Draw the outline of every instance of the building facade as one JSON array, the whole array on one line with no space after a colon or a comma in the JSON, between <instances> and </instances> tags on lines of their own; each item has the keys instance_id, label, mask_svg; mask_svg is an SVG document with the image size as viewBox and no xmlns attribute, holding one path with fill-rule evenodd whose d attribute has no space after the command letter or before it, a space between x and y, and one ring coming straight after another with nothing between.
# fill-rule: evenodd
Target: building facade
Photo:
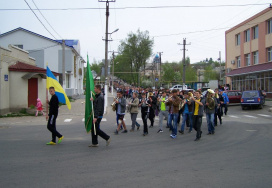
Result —
<instances>
[{"instance_id":1,"label":"building facade","mask_svg":"<svg viewBox=\"0 0 272 188\"><path fill-rule=\"evenodd\" d=\"M62 56L63 50L65 53L65 82L63 83L63 87L65 91L68 96L79 95L84 93L83 89L84 67L85 62L80 55L80 42L77 40L65 40L64 49L62 45L62 40L54 40L30 31L23 28L18 28L5 33L0 35L0 45L6 49L10 44L18 47L26 51L28 51L30 56L36 59L36 65L41 68L46 68L47 64L52 71L59 73L59 80L62 84Z\"/></svg>"},{"instance_id":2,"label":"building facade","mask_svg":"<svg viewBox=\"0 0 272 188\"><path fill-rule=\"evenodd\" d=\"M17 47L10 45L6 48L0 47L0 108L0 114L2 115L11 112L18 111L23 108L27 108L32 106L36 106L37 98L40 98L44 105L46 101L46 69L42 68L36 66L34 58L30 57L28 52ZM55 77L59 75L55 73Z\"/></svg>"},{"instance_id":3,"label":"building facade","mask_svg":"<svg viewBox=\"0 0 272 188\"><path fill-rule=\"evenodd\" d=\"M265 90L271 97L272 93L272 8L270 7L257 14L234 27L225 32L226 48L226 63L225 67L226 71L226 80L227 84L230 84L231 89L244 91L245 90L259 90L257 89Z\"/></svg>"}]
</instances>

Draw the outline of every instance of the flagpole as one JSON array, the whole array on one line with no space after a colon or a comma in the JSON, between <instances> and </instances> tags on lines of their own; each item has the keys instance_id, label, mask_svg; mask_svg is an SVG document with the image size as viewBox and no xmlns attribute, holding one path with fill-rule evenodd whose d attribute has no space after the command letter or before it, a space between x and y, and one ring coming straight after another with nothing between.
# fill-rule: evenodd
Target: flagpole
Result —
<instances>
[{"instance_id":1,"label":"flagpole","mask_svg":"<svg viewBox=\"0 0 272 188\"><path fill-rule=\"evenodd\" d=\"M92 114L93 118L91 119L94 119L94 114L93 101L91 102L92 106ZM96 129L95 124L93 124L94 128L94 135L96 135ZM91 98L93 98L92 95L92 90L91 93Z\"/></svg>"},{"instance_id":2,"label":"flagpole","mask_svg":"<svg viewBox=\"0 0 272 188\"><path fill-rule=\"evenodd\" d=\"M46 76L46 118L48 115L48 102L47 104L48 98L48 94L47 81L48 78ZM47 62L47 66L48 68L48 64Z\"/></svg>"}]
</instances>

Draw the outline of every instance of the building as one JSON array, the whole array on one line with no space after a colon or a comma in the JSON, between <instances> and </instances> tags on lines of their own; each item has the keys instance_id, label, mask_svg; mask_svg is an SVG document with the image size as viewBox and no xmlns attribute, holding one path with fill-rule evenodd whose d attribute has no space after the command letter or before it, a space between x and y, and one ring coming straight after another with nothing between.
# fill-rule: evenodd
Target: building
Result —
<instances>
[{"instance_id":1,"label":"building","mask_svg":"<svg viewBox=\"0 0 272 188\"><path fill-rule=\"evenodd\" d=\"M62 40L54 40L25 29L20 27L0 35L0 43L2 47L7 48L10 44L18 47L24 50L29 52L29 56L30 56L36 59L36 65L41 68L46 68L47 64L52 71L59 73L59 80L61 84L63 80L62 77L62 56L63 50L65 53L65 82L63 83L63 87L65 91L68 96L79 95L84 93L83 89L84 65L85 61L83 59L80 55L80 42L77 40L64 40L64 46Z\"/></svg>"},{"instance_id":2,"label":"building","mask_svg":"<svg viewBox=\"0 0 272 188\"><path fill-rule=\"evenodd\" d=\"M0 85L1 83L0 92L0 114L2 115L10 112L17 111L23 108L27 108L31 106L35 106L39 97L44 105L46 101L46 69L37 67L35 63L35 59L29 56L29 52L15 46L9 45L7 49L0 46ZM57 76L59 75L53 72Z\"/></svg>"},{"instance_id":3,"label":"building","mask_svg":"<svg viewBox=\"0 0 272 188\"><path fill-rule=\"evenodd\" d=\"M245 90L255 90L260 89L265 90L271 97L272 93L272 6L255 15L225 32L226 48L226 80L227 84L230 84L231 89L244 91Z\"/></svg>"}]
</instances>

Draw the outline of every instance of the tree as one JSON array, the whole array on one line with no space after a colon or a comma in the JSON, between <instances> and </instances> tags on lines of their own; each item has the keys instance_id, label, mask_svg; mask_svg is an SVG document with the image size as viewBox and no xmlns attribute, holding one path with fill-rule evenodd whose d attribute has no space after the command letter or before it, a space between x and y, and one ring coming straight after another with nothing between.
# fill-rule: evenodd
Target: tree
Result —
<instances>
[{"instance_id":1,"label":"tree","mask_svg":"<svg viewBox=\"0 0 272 188\"><path fill-rule=\"evenodd\" d=\"M204 82L209 82L211 80L219 80L219 74L215 71L214 70L212 66L211 65L206 67L205 66L204 77Z\"/></svg>"},{"instance_id":2,"label":"tree","mask_svg":"<svg viewBox=\"0 0 272 188\"><path fill-rule=\"evenodd\" d=\"M146 63L146 62L151 55L152 53L152 48L154 43L153 39L150 39L149 32L147 31L141 32L139 29L136 33L132 33L132 32L128 34L128 38L123 41L121 41L121 45L119 47L119 53L123 60L125 60L127 64L129 64L130 68L130 72L139 72L141 67L145 67ZM129 78L127 77L132 77L132 79L131 83L137 84L136 83L138 82L139 78L139 74L132 74L125 77Z\"/></svg>"}]
</instances>

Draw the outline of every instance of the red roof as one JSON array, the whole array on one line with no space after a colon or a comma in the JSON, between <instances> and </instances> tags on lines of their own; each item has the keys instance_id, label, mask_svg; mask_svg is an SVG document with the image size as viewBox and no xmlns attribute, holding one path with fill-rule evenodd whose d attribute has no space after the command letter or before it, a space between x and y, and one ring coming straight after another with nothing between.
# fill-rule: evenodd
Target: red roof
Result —
<instances>
[{"instance_id":1,"label":"red roof","mask_svg":"<svg viewBox=\"0 0 272 188\"><path fill-rule=\"evenodd\" d=\"M25 72L29 72L42 73L46 74L46 69L35 66L20 62L18 62L13 65L9 66L9 71ZM54 72L52 73L56 76L59 76L59 73Z\"/></svg>"},{"instance_id":2,"label":"red roof","mask_svg":"<svg viewBox=\"0 0 272 188\"><path fill-rule=\"evenodd\" d=\"M257 65L249 66L236 69L235 69L230 72L225 75L229 77L245 74L249 74L261 72L271 71L272 69L272 62L268 63L260 64Z\"/></svg>"}]
</instances>

